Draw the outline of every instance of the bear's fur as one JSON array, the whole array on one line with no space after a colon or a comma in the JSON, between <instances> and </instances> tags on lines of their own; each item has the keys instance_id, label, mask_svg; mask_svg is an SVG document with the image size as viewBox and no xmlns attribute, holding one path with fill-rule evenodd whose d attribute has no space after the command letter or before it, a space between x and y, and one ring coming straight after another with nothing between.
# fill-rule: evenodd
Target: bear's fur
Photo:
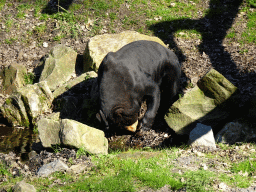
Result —
<instances>
[{"instance_id":1,"label":"bear's fur","mask_svg":"<svg viewBox=\"0 0 256 192\"><path fill-rule=\"evenodd\" d=\"M143 40L139 41L136 41L126 45L116 52L111 52L106 55L101 64L98 71L98 77L99 99L100 110L97 118L104 122L105 128L114 127L119 127L126 128L134 124L138 121L138 117L141 105L145 99L147 103L147 110L145 115L139 123L141 127L151 128L158 110L160 103L160 98L164 98L170 100L177 92L181 71L181 67L175 54L170 50L156 42L150 41Z\"/></svg>"}]
</instances>

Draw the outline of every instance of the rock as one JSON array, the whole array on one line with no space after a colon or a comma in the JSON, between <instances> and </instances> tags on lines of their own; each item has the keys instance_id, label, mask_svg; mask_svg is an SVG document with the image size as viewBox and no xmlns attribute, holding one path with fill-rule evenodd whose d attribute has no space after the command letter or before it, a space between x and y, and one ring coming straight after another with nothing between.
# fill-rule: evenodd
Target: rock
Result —
<instances>
[{"instance_id":1,"label":"rock","mask_svg":"<svg viewBox=\"0 0 256 192\"><path fill-rule=\"evenodd\" d=\"M87 44L84 55L84 71L88 71L90 69L97 71L101 62L106 55L110 52L115 52L121 48L125 45L130 43L134 41L142 40L146 40L155 41L161 44L166 47L166 46L162 40L156 37L144 35L134 31L125 31L118 34L111 34L97 35L90 39Z\"/></svg>"},{"instance_id":2,"label":"rock","mask_svg":"<svg viewBox=\"0 0 256 192\"><path fill-rule=\"evenodd\" d=\"M216 146L214 137L212 129L210 126L207 126L200 123L197 123L196 127L190 132L188 144L194 146L208 146L214 148L212 149L216 149Z\"/></svg>"},{"instance_id":3,"label":"rock","mask_svg":"<svg viewBox=\"0 0 256 192\"><path fill-rule=\"evenodd\" d=\"M17 92L12 95L8 98L6 100L2 107L0 108L4 117L14 126L22 126L29 127L30 123L34 124L38 116L46 112L50 112L51 110L50 109L53 98L50 90L48 87L46 82L41 82L33 85L28 85L24 87L18 89Z\"/></svg>"},{"instance_id":4,"label":"rock","mask_svg":"<svg viewBox=\"0 0 256 192\"><path fill-rule=\"evenodd\" d=\"M43 81L33 85L29 85L25 87L19 89L18 92L20 92L22 96L23 101L26 107L27 111L32 120L33 124L34 122L33 120L39 116L40 115L46 112L50 112L51 104L53 100L53 97L51 92L47 84L47 82Z\"/></svg>"},{"instance_id":5,"label":"rock","mask_svg":"<svg viewBox=\"0 0 256 192\"><path fill-rule=\"evenodd\" d=\"M216 142L224 143L233 144L237 142L251 142L256 140L256 132L254 127L252 127L246 123L240 122L230 122L225 125L222 130L217 133L216 138Z\"/></svg>"},{"instance_id":6,"label":"rock","mask_svg":"<svg viewBox=\"0 0 256 192\"><path fill-rule=\"evenodd\" d=\"M29 184L24 181L21 181L17 183L13 188L13 192L36 192L36 190L34 186Z\"/></svg>"},{"instance_id":7,"label":"rock","mask_svg":"<svg viewBox=\"0 0 256 192\"><path fill-rule=\"evenodd\" d=\"M9 95L16 91L19 88L24 86L25 84L25 75L27 74L27 70L25 66L17 64L13 64L9 66L4 68L2 72L0 74L0 79L2 79L2 84L0 87L0 93Z\"/></svg>"},{"instance_id":8,"label":"rock","mask_svg":"<svg viewBox=\"0 0 256 192\"><path fill-rule=\"evenodd\" d=\"M68 173L77 174L81 173L85 170L87 169L87 164L85 163L80 163L82 164L72 165L67 171Z\"/></svg>"},{"instance_id":9,"label":"rock","mask_svg":"<svg viewBox=\"0 0 256 192\"><path fill-rule=\"evenodd\" d=\"M78 122L71 120L67 119L63 119L61 122L61 129L60 133L61 141L64 145L66 145L78 148L82 148L90 153L95 154L102 154L106 155L108 152L108 142L104 135L104 132L102 131Z\"/></svg>"},{"instance_id":10,"label":"rock","mask_svg":"<svg viewBox=\"0 0 256 192\"><path fill-rule=\"evenodd\" d=\"M59 86L60 86L68 81L75 73L75 69L77 54L74 50L70 48L60 44L60 45L55 46L51 51L47 58L45 60L44 67L40 77L39 81L46 81L51 91L53 91Z\"/></svg>"},{"instance_id":11,"label":"rock","mask_svg":"<svg viewBox=\"0 0 256 192\"><path fill-rule=\"evenodd\" d=\"M59 96L65 92L69 89L78 84L88 79L97 77L97 73L93 71L89 71L91 72L87 72L74 79L69 81L55 90L53 93L54 98L58 97Z\"/></svg>"},{"instance_id":12,"label":"rock","mask_svg":"<svg viewBox=\"0 0 256 192\"><path fill-rule=\"evenodd\" d=\"M201 91L202 90L206 96L210 98L214 98L214 103L215 105L219 105L228 99L233 94L236 92L237 88L222 75L217 71L213 69L211 69L203 78L199 80L197 84Z\"/></svg>"},{"instance_id":13,"label":"rock","mask_svg":"<svg viewBox=\"0 0 256 192\"><path fill-rule=\"evenodd\" d=\"M188 134L194 127L195 121L199 122L213 126L216 126L220 122L228 117L231 113L235 113L238 105L236 96L235 91L236 93L237 88L233 85L223 76L215 70L211 69L203 78L199 80L198 85L194 87L191 91L189 91L181 98L172 105L169 110L165 116L165 120L169 126L171 128L178 134Z\"/></svg>"},{"instance_id":14,"label":"rock","mask_svg":"<svg viewBox=\"0 0 256 192\"><path fill-rule=\"evenodd\" d=\"M48 117L40 119L37 124L39 135L39 137L42 143L43 147L48 148L48 147L52 147L52 145L61 144L59 135L60 133L60 121L55 116L49 117L48 115ZM57 113L58 115L60 114L58 113Z\"/></svg>"},{"instance_id":15,"label":"rock","mask_svg":"<svg viewBox=\"0 0 256 192\"><path fill-rule=\"evenodd\" d=\"M104 154L104 155L108 153L108 142L104 135L104 132L102 131L86 125L69 119L58 120L51 118L42 118L38 123L38 127L39 137L44 147L51 147L52 145L61 144L77 148L83 148L88 152L94 154Z\"/></svg>"},{"instance_id":16,"label":"rock","mask_svg":"<svg viewBox=\"0 0 256 192\"><path fill-rule=\"evenodd\" d=\"M0 107L3 117L7 119L10 124L15 127L16 126L20 126L29 127L30 124L26 109L22 99L22 95L19 93L15 93L10 96L10 97L6 99L4 104Z\"/></svg>"},{"instance_id":17,"label":"rock","mask_svg":"<svg viewBox=\"0 0 256 192\"><path fill-rule=\"evenodd\" d=\"M68 167L65 163L60 160L57 160L52 162L42 166L43 167L40 167L37 173L38 176L41 177L46 177L55 172L60 171L65 171L69 168Z\"/></svg>"}]
</instances>

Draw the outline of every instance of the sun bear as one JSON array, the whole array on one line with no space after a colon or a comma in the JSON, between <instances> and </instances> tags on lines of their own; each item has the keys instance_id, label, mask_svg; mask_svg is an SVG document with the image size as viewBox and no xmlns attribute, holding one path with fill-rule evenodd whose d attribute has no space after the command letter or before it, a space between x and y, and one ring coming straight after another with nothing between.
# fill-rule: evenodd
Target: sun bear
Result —
<instances>
[{"instance_id":1,"label":"sun bear","mask_svg":"<svg viewBox=\"0 0 256 192\"><path fill-rule=\"evenodd\" d=\"M105 57L99 67L98 73L99 104L100 108L97 117L103 124L106 129L113 127L117 127L124 128L132 132L135 132L138 126L147 128L151 128L160 105L160 101L162 97L170 99L177 94L178 86L181 73L181 67L177 57L172 51L158 43L153 41L139 40L126 45L116 52L109 52ZM146 100L147 106L147 110L143 118L138 121L138 117L141 105L144 100Z\"/></svg>"}]
</instances>

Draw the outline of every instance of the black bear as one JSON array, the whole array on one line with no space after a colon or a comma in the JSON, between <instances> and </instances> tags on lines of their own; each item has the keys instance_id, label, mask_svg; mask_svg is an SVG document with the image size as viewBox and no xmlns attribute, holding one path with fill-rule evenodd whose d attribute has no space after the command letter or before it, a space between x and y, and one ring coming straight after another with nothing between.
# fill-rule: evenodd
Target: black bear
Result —
<instances>
[{"instance_id":1,"label":"black bear","mask_svg":"<svg viewBox=\"0 0 256 192\"><path fill-rule=\"evenodd\" d=\"M104 125L107 130L110 127L117 127L124 128L130 131L135 132L138 125L147 128L151 128L158 110L160 103L160 98L163 96L170 100L177 92L181 72L181 68L177 56L172 51L158 43L153 41L139 40L126 45L116 52L111 52L106 55L98 69L98 78L99 100L100 110L97 117ZM138 117L141 105L144 100L146 100L147 106L147 110L143 118L138 123Z\"/></svg>"}]
</instances>

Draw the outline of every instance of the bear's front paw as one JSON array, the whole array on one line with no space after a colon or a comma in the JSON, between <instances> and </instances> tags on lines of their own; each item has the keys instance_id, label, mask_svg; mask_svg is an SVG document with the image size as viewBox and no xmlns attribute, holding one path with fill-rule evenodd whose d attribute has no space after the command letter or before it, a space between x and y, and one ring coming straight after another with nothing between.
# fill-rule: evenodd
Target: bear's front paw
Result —
<instances>
[{"instance_id":1,"label":"bear's front paw","mask_svg":"<svg viewBox=\"0 0 256 192\"><path fill-rule=\"evenodd\" d=\"M149 127L143 126L142 125L141 130L145 131L149 131L151 129Z\"/></svg>"},{"instance_id":2,"label":"bear's front paw","mask_svg":"<svg viewBox=\"0 0 256 192\"><path fill-rule=\"evenodd\" d=\"M151 120L144 118L141 123L141 127L143 130L147 130L151 129L153 120L149 119Z\"/></svg>"}]
</instances>

